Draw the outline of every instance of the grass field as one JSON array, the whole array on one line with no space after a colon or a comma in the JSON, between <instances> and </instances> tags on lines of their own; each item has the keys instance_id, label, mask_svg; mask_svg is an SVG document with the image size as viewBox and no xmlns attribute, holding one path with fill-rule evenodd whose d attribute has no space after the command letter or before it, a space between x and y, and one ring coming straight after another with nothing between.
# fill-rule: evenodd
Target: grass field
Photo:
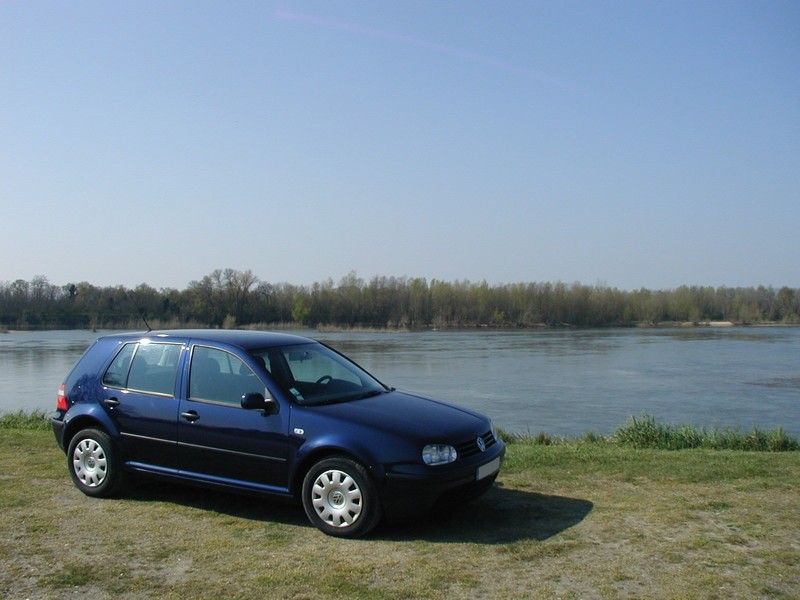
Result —
<instances>
[{"instance_id":1,"label":"grass field","mask_svg":"<svg viewBox=\"0 0 800 600\"><path fill-rule=\"evenodd\" d=\"M0 427L0 596L8 598L298 598L800 598L800 452L775 453L696 449L677 451L627 448L612 444L579 442L542 445L520 440L510 444L498 485L475 503L413 524L380 527L366 539L350 541L326 537L308 524L301 508L253 498L153 483L140 483L115 500L85 498L70 482L64 457L47 431Z\"/></svg>"}]
</instances>

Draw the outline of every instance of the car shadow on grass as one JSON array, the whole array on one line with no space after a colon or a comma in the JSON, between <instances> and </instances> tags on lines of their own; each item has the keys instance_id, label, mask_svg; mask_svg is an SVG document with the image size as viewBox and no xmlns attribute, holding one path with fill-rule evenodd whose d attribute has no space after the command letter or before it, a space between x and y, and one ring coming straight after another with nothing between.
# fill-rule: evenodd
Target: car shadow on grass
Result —
<instances>
[{"instance_id":1,"label":"car shadow on grass","mask_svg":"<svg viewBox=\"0 0 800 600\"><path fill-rule=\"evenodd\" d=\"M594 507L593 503L587 500L508 489L497 485L475 501L451 509L435 511L423 519L412 523L390 523L375 532L377 536L387 540L419 539L436 542L502 544L525 540L547 540L575 526L585 519Z\"/></svg>"},{"instance_id":2,"label":"car shadow on grass","mask_svg":"<svg viewBox=\"0 0 800 600\"><path fill-rule=\"evenodd\" d=\"M272 522L289 525L310 525L300 505L287 501L231 492L219 491L192 485L178 485L151 480L142 479L128 488L119 499L140 502L164 502L244 519L265 522Z\"/></svg>"},{"instance_id":3,"label":"car shadow on grass","mask_svg":"<svg viewBox=\"0 0 800 600\"><path fill-rule=\"evenodd\" d=\"M594 504L587 500L508 489L498 484L479 498L463 505L434 511L413 521L380 524L366 539L393 541L423 540L442 543L466 543L501 544L525 540L547 540L579 524L593 510ZM139 502L166 502L238 518L312 528L299 504L193 487L142 481L128 490L121 499Z\"/></svg>"}]
</instances>

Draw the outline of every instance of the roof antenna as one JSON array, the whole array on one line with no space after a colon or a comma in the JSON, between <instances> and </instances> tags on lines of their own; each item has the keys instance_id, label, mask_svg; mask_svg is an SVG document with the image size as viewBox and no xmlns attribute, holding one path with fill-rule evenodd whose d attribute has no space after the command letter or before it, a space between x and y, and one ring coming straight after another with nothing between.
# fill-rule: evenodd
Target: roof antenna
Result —
<instances>
[{"instance_id":1,"label":"roof antenna","mask_svg":"<svg viewBox=\"0 0 800 600\"><path fill-rule=\"evenodd\" d=\"M152 329L147 320L145 316L143 311L136 301L133 295L128 292L128 290L125 290L125 294L131 301L135 307L140 317L146 326L147 328L147 333L151 332Z\"/></svg>"}]
</instances>

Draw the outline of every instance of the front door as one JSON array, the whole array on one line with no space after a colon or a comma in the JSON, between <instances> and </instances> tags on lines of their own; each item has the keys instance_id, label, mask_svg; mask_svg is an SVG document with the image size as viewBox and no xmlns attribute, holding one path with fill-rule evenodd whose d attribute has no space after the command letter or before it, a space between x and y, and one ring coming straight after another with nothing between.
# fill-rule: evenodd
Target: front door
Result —
<instances>
[{"instance_id":1,"label":"front door","mask_svg":"<svg viewBox=\"0 0 800 600\"><path fill-rule=\"evenodd\" d=\"M178 421L178 456L180 471L194 477L221 484L281 492L288 489L287 439L288 415L280 413L267 416L262 410L249 410L241 407L241 396L251 393L269 394L266 385L243 359L229 351L200 345L193 347L189 375L188 397L180 402Z\"/></svg>"}]
</instances>

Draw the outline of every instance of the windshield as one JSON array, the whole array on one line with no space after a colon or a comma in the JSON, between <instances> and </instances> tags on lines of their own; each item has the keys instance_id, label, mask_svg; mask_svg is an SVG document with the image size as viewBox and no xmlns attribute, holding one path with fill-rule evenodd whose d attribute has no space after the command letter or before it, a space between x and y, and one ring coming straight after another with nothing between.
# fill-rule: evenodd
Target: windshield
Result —
<instances>
[{"instance_id":1,"label":"windshield","mask_svg":"<svg viewBox=\"0 0 800 600\"><path fill-rule=\"evenodd\" d=\"M300 404L311 405L360 399L385 392L387 388L358 366L331 349L319 343L312 343L270 348L253 352L253 356L263 361L266 368L276 382Z\"/></svg>"}]
</instances>

